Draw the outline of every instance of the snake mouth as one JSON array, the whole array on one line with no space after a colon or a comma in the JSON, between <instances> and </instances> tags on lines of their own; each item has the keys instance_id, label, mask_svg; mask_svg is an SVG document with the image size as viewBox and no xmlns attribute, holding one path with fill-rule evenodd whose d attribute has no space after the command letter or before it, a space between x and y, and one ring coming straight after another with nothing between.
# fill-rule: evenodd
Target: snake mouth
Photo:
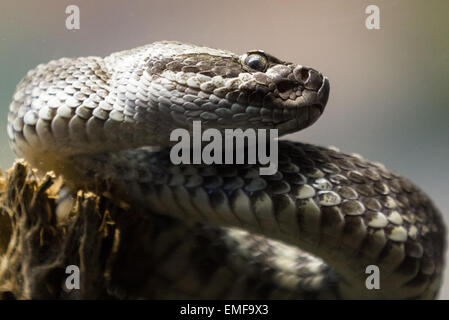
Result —
<instances>
[{"instance_id":1,"label":"snake mouth","mask_svg":"<svg viewBox=\"0 0 449 320\"><path fill-rule=\"evenodd\" d=\"M310 126L320 117L324 108L321 104L315 104L303 107L299 107L295 110L297 115L291 119L278 123L274 127L278 130L278 134L281 135L292 133Z\"/></svg>"}]
</instances>

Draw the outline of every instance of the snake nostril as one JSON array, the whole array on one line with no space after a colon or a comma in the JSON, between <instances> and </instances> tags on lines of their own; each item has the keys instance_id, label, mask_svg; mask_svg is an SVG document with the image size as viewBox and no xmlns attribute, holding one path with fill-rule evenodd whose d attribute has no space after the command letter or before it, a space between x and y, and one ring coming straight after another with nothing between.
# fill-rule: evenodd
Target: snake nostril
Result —
<instances>
[{"instance_id":1,"label":"snake nostril","mask_svg":"<svg viewBox=\"0 0 449 320\"><path fill-rule=\"evenodd\" d=\"M302 66L299 66L295 68L294 73L295 78L302 83L305 83L309 79L310 73L309 74L310 69Z\"/></svg>"}]
</instances>

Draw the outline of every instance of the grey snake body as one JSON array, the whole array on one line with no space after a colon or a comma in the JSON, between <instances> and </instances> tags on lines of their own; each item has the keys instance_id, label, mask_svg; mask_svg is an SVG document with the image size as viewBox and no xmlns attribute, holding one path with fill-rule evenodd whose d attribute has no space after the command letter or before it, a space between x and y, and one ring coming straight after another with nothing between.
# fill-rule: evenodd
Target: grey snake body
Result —
<instances>
[{"instance_id":1,"label":"grey snake body","mask_svg":"<svg viewBox=\"0 0 449 320\"><path fill-rule=\"evenodd\" d=\"M273 176L260 176L258 164L226 165L173 165L169 158L170 132L177 128L192 129L192 121L200 120L204 128L278 129L280 135L297 131L314 123L324 110L329 94L329 80L316 70L282 61L262 51L251 51L241 56L225 51L174 42L157 42L146 46L113 54L107 57L63 58L35 68L18 84L8 115L8 133L12 150L42 171L53 170L64 176L73 189L82 188L95 190L99 182L107 183L111 195L147 212L166 217L172 221L169 226L159 228L155 246L160 254L155 261L154 297L215 298L434 298L439 290L444 263L445 229L439 213L427 196L409 181L379 164L329 148L283 140L279 141L279 168ZM371 264L380 268L380 290L370 290L365 286L366 268ZM160 146L161 151L153 151L147 146Z\"/></svg>"}]
</instances>

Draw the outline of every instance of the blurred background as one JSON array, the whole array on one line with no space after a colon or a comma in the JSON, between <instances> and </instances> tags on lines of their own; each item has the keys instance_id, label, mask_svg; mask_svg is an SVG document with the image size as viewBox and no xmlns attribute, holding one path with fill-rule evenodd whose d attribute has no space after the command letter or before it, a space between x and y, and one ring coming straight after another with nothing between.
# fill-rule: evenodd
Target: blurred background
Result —
<instances>
[{"instance_id":1,"label":"blurred background","mask_svg":"<svg viewBox=\"0 0 449 320\"><path fill-rule=\"evenodd\" d=\"M28 70L40 63L65 56L107 55L112 52L130 48L160 40L176 40L220 48L242 53L250 49L262 49L282 59L316 68L330 78L331 92L326 111L318 122L304 131L288 138L324 145L335 145L345 152L356 152L372 160L380 161L390 168L408 177L428 193L442 212L449 227L449 0L389 0L322 0L318 1L286 0L169 1L130 0L126 1L2 0L0 6L0 165L3 171L12 165L14 157L8 146L6 124L8 106L16 85ZM370 3L380 7L380 30L368 30L365 26L365 9ZM80 7L80 30L66 30L66 7L72 3ZM449 299L449 273L445 273L444 288L439 298Z\"/></svg>"}]
</instances>

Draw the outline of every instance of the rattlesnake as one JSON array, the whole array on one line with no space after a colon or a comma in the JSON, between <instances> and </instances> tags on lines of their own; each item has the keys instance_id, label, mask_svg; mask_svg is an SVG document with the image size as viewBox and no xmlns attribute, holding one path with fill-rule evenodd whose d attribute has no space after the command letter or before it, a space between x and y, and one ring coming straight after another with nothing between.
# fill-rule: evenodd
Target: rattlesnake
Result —
<instances>
[{"instance_id":1,"label":"rattlesnake","mask_svg":"<svg viewBox=\"0 0 449 320\"><path fill-rule=\"evenodd\" d=\"M191 131L193 121L200 120L204 128L277 129L280 136L312 125L324 111L329 92L329 80L314 69L282 61L260 50L250 51L240 56L230 52L176 42L162 41L105 57L65 58L40 65L30 71L18 85L8 115L8 134L13 151L42 171L52 170L63 175L72 189L82 188L97 190L99 181L108 184L109 194L151 214L169 216L202 239L226 249L213 258L216 263L202 264L210 250L196 253L195 261L177 261L194 271L185 297L268 298L435 298L441 284L445 231L440 214L428 198L415 185L379 164L335 149L285 140L279 140L279 168L274 175L259 175L259 164L223 165L187 164L173 165L169 159L170 132L178 127ZM366 288L366 267L376 265L380 271L380 289ZM226 267L237 271L234 279L222 272ZM207 280L197 281L201 273L208 274ZM147 146L159 146L161 151L150 150ZM167 282L174 275L167 270ZM165 289L165 296L170 296L170 289ZM183 259L194 258L180 254Z\"/></svg>"}]
</instances>

